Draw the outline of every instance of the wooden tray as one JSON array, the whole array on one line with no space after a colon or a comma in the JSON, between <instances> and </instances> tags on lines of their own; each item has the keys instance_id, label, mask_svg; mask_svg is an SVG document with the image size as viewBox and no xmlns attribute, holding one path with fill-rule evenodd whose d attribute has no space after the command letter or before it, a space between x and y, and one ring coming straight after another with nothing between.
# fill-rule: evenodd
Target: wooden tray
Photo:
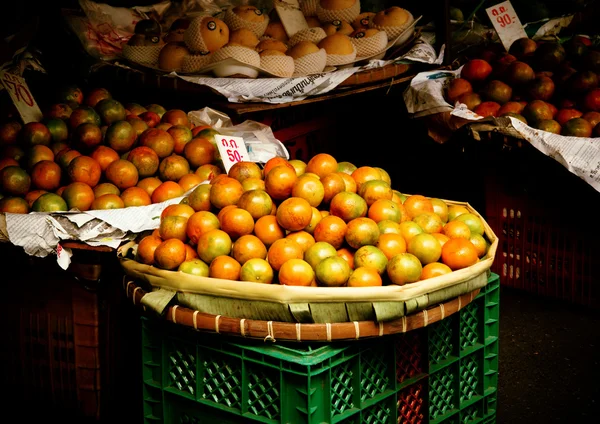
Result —
<instances>
[{"instance_id":1,"label":"wooden tray","mask_svg":"<svg viewBox=\"0 0 600 424\"><path fill-rule=\"evenodd\" d=\"M386 322L364 321L357 321L341 323L295 323L234 318L218 315L209 314L177 305L171 305L164 312L163 319L181 325L193 328L200 331L275 342L276 340L295 341L299 342L318 341L327 342L345 340L355 340L378 337L411 331L439 321L457 312L473 301L481 289L477 289L471 292L432 306L416 313L394 320ZM143 299L147 292L135 282L125 278L123 286L128 298L132 300L133 304L144 310Z\"/></svg>"}]
</instances>

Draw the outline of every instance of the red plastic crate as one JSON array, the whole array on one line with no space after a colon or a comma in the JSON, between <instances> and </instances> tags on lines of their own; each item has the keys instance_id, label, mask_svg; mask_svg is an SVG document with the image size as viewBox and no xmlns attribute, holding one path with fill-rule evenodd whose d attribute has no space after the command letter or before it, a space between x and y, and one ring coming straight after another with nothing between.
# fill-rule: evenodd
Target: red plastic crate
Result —
<instances>
[{"instance_id":1,"label":"red plastic crate","mask_svg":"<svg viewBox=\"0 0 600 424\"><path fill-rule=\"evenodd\" d=\"M561 164L525 143L519 147L509 139L501 148L493 151L487 167L485 189L485 218L499 239L498 249L492 271L499 274L502 285L530 292L538 295L560 299L575 304L596 307L600 305L597 286L600 269L597 259L600 252L598 238L600 232L595 222L595 213L600 205L600 193L566 169Z\"/></svg>"}]
</instances>

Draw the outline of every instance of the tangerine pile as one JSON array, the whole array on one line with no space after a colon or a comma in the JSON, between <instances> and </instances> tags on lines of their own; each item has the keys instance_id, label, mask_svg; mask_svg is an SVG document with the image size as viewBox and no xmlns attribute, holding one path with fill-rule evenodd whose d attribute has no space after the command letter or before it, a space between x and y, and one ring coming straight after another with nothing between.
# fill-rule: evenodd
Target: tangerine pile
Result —
<instances>
[{"instance_id":1,"label":"tangerine pile","mask_svg":"<svg viewBox=\"0 0 600 424\"><path fill-rule=\"evenodd\" d=\"M150 104L145 107L135 103L121 104L106 88L93 88L85 96L79 87L73 86L61 91L58 102L47 106L42 122L23 123L13 119L0 124L0 212L19 213L123 208L133 206L143 206L181 196L196 185L223 171L214 136L218 132L209 126L195 126L189 119L186 112L180 109L166 109L158 104Z\"/></svg>"},{"instance_id":2,"label":"tangerine pile","mask_svg":"<svg viewBox=\"0 0 600 424\"><path fill-rule=\"evenodd\" d=\"M490 245L484 233L484 223L480 217L462 205L448 204L443 200L418 194L406 195L392 188L389 174L380 167L356 166L349 162L338 162L331 154L319 153L307 161L272 157L262 167L254 162L237 162L230 170L197 187L181 203L168 206L162 212L159 227L139 241L135 258L138 262L167 270L180 271L199 276L269 284L274 283L297 286L358 287L362 286L403 285L445 274L473 265L486 255Z\"/></svg>"}]
</instances>

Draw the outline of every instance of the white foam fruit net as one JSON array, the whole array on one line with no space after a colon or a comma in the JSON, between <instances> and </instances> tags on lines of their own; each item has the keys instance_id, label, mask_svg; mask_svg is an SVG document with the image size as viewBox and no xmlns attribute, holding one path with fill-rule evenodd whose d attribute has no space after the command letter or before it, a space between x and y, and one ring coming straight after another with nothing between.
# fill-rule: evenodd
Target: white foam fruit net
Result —
<instances>
[{"instance_id":1,"label":"white foam fruit net","mask_svg":"<svg viewBox=\"0 0 600 424\"><path fill-rule=\"evenodd\" d=\"M195 52L207 52L208 50L202 36L201 29L202 21L205 16L199 16L192 19L190 23L188 28L184 31L184 42L190 51Z\"/></svg>"},{"instance_id":2,"label":"white foam fruit net","mask_svg":"<svg viewBox=\"0 0 600 424\"><path fill-rule=\"evenodd\" d=\"M325 49L321 49L317 52L311 53L296 59L294 59L294 71L293 76L302 76L310 74L322 72L327 64L327 54Z\"/></svg>"},{"instance_id":3,"label":"white foam fruit net","mask_svg":"<svg viewBox=\"0 0 600 424\"><path fill-rule=\"evenodd\" d=\"M240 17L234 12L233 13L233 8L229 8L225 13L223 20L227 25L231 31L233 31L242 28L246 28L250 30L259 38L263 35L268 25L269 21L268 15L263 15L265 19L261 22L251 22Z\"/></svg>"},{"instance_id":4,"label":"white foam fruit net","mask_svg":"<svg viewBox=\"0 0 600 424\"><path fill-rule=\"evenodd\" d=\"M406 22L402 25L394 26L383 26L374 24L372 20L371 20L370 24L372 28L375 28L381 31L385 31L388 37L388 40L394 40L404 32L413 23L414 19L412 15L409 11L405 10L408 15Z\"/></svg>"},{"instance_id":5,"label":"white foam fruit net","mask_svg":"<svg viewBox=\"0 0 600 424\"><path fill-rule=\"evenodd\" d=\"M183 60L182 67L182 72L187 73L191 73L196 72L208 65L211 61L211 54L206 55L196 54L190 54L185 56Z\"/></svg>"},{"instance_id":6,"label":"white foam fruit net","mask_svg":"<svg viewBox=\"0 0 600 424\"><path fill-rule=\"evenodd\" d=\"M326 65L329 66L335 66L348 64L352 62L356 59L357 53L356 47L353 44L353 52L350 54L340 55L342 54L327 54Z\"/></svg>"},{"instance_id":7,"label":"white foam fruit net","mask_svg":"<svg viewBox=\"0 0 600 424\"><path fill-rule=\"evenodd\" d=\"M316 44L318 44L322 39L326 37L326 33L322 28L318 27L311 28L307 28L299 31L291 37L288 41L288 46L292 47L302 41L310 41Z\"/></svg>"},{"instance_id":8,"label":"white foam fruit net","mask_svg":"<svg viewBox=\"0 0 600 424\"><path fill-rule=\"evenodd\" d=\"M212 54L211 62L214 63L219 62L228 58L233 58L239 61L252 66L260 67L260 57L258 52L250 48L244 46L238 45L226 45L221 48Z\"/></svg>"},{"instance_id":9,"label":"white foam fruit net","mask_svg":"<svg viewBox=\"0 0 600 424\"><path fill-rule=\"evenodd\" d=\"M299 3L300 9L305 17L316 16L317 16L317 5L318 5L320 1L318 0L299 0Z\"/></svg>"},{"instance_id":10,"label":"white foam fruit net","mask_svg":"<svg viewBox=\"0 0 600 424\"><path fill-rule=\"evenodd\" d=\"M352 7L347 8L335 10L327 9L323 8L319 3L317 6L317 16L320 22L324 23L329 22L336 20L341 20L349 22L353 22L360 13L360 1L356 0Z\"/></svg>"},{"instance_id":11,"label":"white foam fruit net","mask_svg":"<svg viewBox=\"0 0 600 424\"><path fill-rule=\"evenodd\" d=\"M133 62L142 64L157 65L160 52L162 45L150 46L136 46L124 45L122 51L123 57Z\"/></svg>"},{"instance_id":12,"label":"white foam fruit net","mask_svg":"<svg viewBox=\"0 0 600 424\"><path fill-rule=\"evenodd\" d=\"M357 38L351 37L351 40L355 47L357 52L356 57L369 57L381 52L386 48L388 41L387 35L385 31L380 31L374 35L369 37Z\"/></svg>"},{"instance_id":13,"label":"white foam fruit net","mask_svg":"<svg viewBox=\"0 0 600 424\"><path fill-rule=\"evenodd\" d=\"M294 73L295 66L293 57L287 56L274 56L266 55L260 57L260 67L278 76L283 77L291 77Z\"/></svg>"}]
</instances>

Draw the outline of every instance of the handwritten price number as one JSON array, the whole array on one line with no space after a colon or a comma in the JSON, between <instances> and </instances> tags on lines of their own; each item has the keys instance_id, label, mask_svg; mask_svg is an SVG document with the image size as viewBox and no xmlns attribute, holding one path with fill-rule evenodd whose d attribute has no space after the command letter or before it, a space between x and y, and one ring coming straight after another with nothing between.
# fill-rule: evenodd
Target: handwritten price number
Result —
<instances>
[{"instance_id":1,"label":"handwritten price number","mask_svg":"<svg viewBox=\"0 0 600 424\"><path fill-rule=\"evenodd\" d=\"M29 106L33 107L34 103L34 99L26 87L23 86L18 76L12 75L9 73L5 73L3 76L2 82L6 88L12 92L18 101L22 101Z\"/></svg>"},{"instance_id":2,"label":"handwritten price number","mask_svg":"<svg viewBox=\"0 0 600 424\"><path fill-rule=\"evenodd\" d=\"M515 17L510 18L512 17L507 13L506 14L506 10L504 6L500 6L498 9L494 8L491 13L495 18L496 16L496 20L500 25L503 28L508 25L512 23L516 20Z\"/></svg>"},{"instance_id":3,"label":"handwritten price number","mask_svg":"<svg viewBox=\"0 0 600 424\"><path fill-rule=\"evenodd\" d=\"M221 141L222 146L226 148L227 155L229 159L232 163L236 163L244 160L239 151L239 147L235 140L232 139L228 140L224 138Z\"/></svg>"}]
</instances>

